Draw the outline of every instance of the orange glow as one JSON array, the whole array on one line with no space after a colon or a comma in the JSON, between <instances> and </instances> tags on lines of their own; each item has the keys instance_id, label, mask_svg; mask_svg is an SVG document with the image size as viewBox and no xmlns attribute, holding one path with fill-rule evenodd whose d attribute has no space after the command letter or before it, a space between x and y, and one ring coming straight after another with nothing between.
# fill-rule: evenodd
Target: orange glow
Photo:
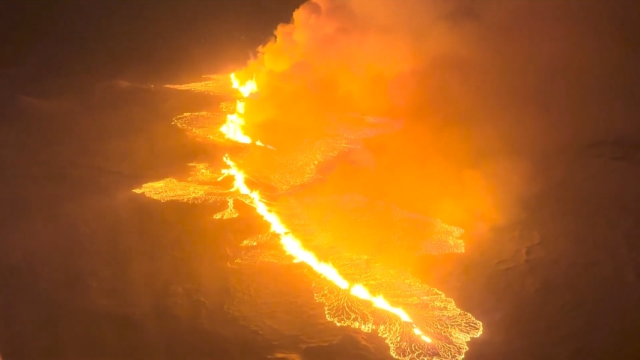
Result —
<instances>
[{"instance_id":1,"label":"orange glow","mask_svg":"<svg viewBox=\"0 0 640 360\"><path fill-rule=\"evenodd\" d=\"M185 181L169 179L142 185L136 192L161 201L180 201L194 203L228 203L227 208L212 216L216 219L230 219L238 216L234 200L249 204L270 226L271 231L242 241L241 247L258 246L269 243L268 248L248 250L242 257L234 262L273 261L278 264L305 263L317 276L311 277L317 302L324 303L326 319L339 326L347 326L367 332L375 331L387 342L392 357L409 360L462 359L468 348L466 342L482 333L482 324L467 313L458 309L453 301L404 272L379 264L366 254L373 246L357 244L367 236L353 235L347 230L352 224L342 212L334 211L330 201L327 211L340 220L333 223L333 231L315 228L325 226L322 210L317 214L302 205L299 209L304 216L287 212L289 204L277 204L279 212L245 181L248 177L263 185L273 186L277 191L286 191L314 181L318 176L315 168L345 151L359 147L351 141L350 125L358 132L360 122L341 115L335 122L347 128L318 136L307 129L323 121L305 101L305 94L292 91L286 96L270 87L272 83L265 81L262 96L248 104L244 100L259 90L254 80L241 83L233 74L217 77L225 81L212 85L186 84L171 87L201 92L206 87L213 94L221 94L226 83L226 94L237 98L219 105L226 118L215 113L186 113L174 119L174 124L212 142L227 141L269 147L270 151L251 146L234 147L237 163L225 155L226 168L220 171L207 164L195 164L190 177ZM288 113L295 106L295 115L302 115L306 121L265 128L279 150L252 138L244 132L245 116L248 111L257 126L264 119L300 119ZM446 239L441 239L448 231L424 234L418 237L429 245L419 250L427 253L464 252L460 229ZM353 182L342 176L332 178L330 192L350 184L357 184L359 192L365 192L369 185L378 187L387 179L385 174L375 174L375 181L360 181L354 172ZM417 235L404 230L404 225L383 229L376 223L366 231L384 233L380 239ZM387 159L386 168L411 168L413 158L402 156L376 155L376 159ZM367 205L381 219L392 218L397 224L398 210L383 213L379 207ZM233 189L215 183L223 178L233 176ZM297 222L303 217L314 229L309 232ZM332 242L340 242L336 252L325 251ZM421 141L408 141L400 146L417 146ZM301 145L288 145L287 140L308 142ZM438 164L428 166L438 172L444 165ZM390 250L393 255L404 258L402 251ZM292 96L300 97L301 103L291 102ZM409 192L414 193L415 186L404 186ZM437 228L448 227L438 221ZM401 181L409 181L406 176L400 176ZM258 69L249 69L248 73L256 73ZM425 186L429 192L437 187ZM256 126L252 131L260 132L260 127ZM315 236L327 238L320 242Z\"/></svg>"},{"instance_id":2,"label":"orange glow","mask_svg":"<svg viewBox=\"0 0 640 360\"><path fill-rule=\"evenodd\" d=\"M257 92L257 85L254 79L248 81L241 85L239 81L236 77L234 73L231 74L232 87L240 91L244 98L248 97L251 94Z\"/></svg>"},{"instance_id":3,"label":"orange glow","mask_svg":"<svg viewBox=\"0 0 640 360\"><path fill-rule=\"evenodd\" d=\"M226 122L220 129L227 139L246 144L250 144L254 141L247 135L243 131L245 107L245 101L239 98L236 103L235 113L226 115ZM257 91L257 85L254 79L241 84L235 76L235 73L230 76L233 88L239 90L243 97L244 98Z\"/></svg>"},{"instance_id":4,"label":"orange glow","mask_svg":"<svg viewBox=\"0 0 640 360\"><path fill-rule=\"evenodd\" d=\"M352 295L364 300L371 302L373 306L387 311L400 317L402 321L410 323L414 322L404 310L392 306L381 295L377 296L372 296L368 290L361 284L356 284L352 285L345 279L340 274L332 265L320 261L313 253L306 249L302 244L287 228L276 214L270 210L262 199L257 191L252 191L246 184L245 179L245 175L227 155L223 158L229 168L222 171L224 176L230 175L234 176L234 189L244 195L248 195L251 199L251 204L262 217L265 220L271 225L271 231L279 235L281 243L286 253L293 257L295 262L303 262L310 266L316 272L342 289L349 290ZM420 336L423 340L430 343L432 340L414 325L413 329L415 334Z\"/></svg>"}]
</instances>

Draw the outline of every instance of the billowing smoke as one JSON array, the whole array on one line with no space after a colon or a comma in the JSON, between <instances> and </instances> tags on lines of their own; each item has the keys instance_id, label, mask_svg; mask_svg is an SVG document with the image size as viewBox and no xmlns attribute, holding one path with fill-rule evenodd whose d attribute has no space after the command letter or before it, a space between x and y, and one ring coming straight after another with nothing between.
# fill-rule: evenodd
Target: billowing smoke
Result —
<instances>
[{"instance_id":1,"label":"billowing smoke","mask_svg":"<svg viewBox=\"0 0 640 360\"><path fill-rule=\"evenodd\" d=\"M407 209L419 211L471 230L498 224L518 216L524 199L535 192L537 181L532 162L541 161L566 147L589 142L596 136L613 136L626 128L615 117L591 111L588 103L607 101L621 114L613 99L589 90L592 83L631 84L618 76L601 71L596 61L614 62L619 67L630 66L603 38L614 34L604 25L608 21L596 7L580 2L545 3L391 0L310 0L295 11L291 23L279 25L272 41L261 47L257 56L239 75L245 79L256 76L261 92L248 119L254 133L260 138L276 143L285 143L300 134L316 131L332 113L353 112L404 119L406 125L401 132L367 141L364 151L353 155L351 165L342 165L329 178L325 186L349 188L387 199ZM368 165L355 169L353 163Z\"/></svg>"},{"instance_id":2,"label":"billowing smoke","mask_svg":"<svg viewBox=\"0 0 640 360\"><path fill-rule=\"evenodd\" d=\"M492 151L507 151L489 133L477 135L475 125L488 119L477 119L473 107L481 96L470 95L468 72L477 73L477 62L486 62L491 55L481 50L480 37L475 28L480 9L458 2L441 2L365 0L310 0L295 11L291 23L278 26L273 40L260 48L258 54L238 76L245 79L255 77L260 89L260 97L252 102L248 123L259 124L253 130L257 137L280 146L321 128L333 114L352 112L376 116L402 118L406 124L404 130L396 134L368 141L363 150L351 155L349 165L340 165L324 184L334 189L355 190L391 200L405 207L466 226L478 223L490 225L503 219L512 204L503 194L520 191L520 182L526 173L526 166L507 157L496 160ZM483 155L493 156L488 163L483 163ZM494 127L490 120L482 126Z\"/></svg>"},{"instance_id":3,"label":"billowing smoke","mask_svg":"<svg viewBox=\"0 0 640 360\"><path fill-rule=\"evenodd\" d=\"M260 48L256 57L231 79L245 81L255 78L259 91L237 105L237 113L245 115L247 135L240 140L261 140L238 156L238 167L255 181L293 234L301 234L304 244L348 279L358 279L376 293L386 294L416 319L411 341L399 335L408 324L385 322L387 318L351 302L358 289L345 295L333 286L347 281L334 281L328 287L313 281L314 298L324 304L327 321L368 331L375 327L395 358L461 358L467 349L467 341L482 334L482 324L471 315L457 308L442 295L424 296L434 289L389 270L397 265L406 266L417 248L402 242L408 238L442 240L444 245L420 250L429 254L463 250L450 240L460 234L458 227L424 236L422 232L395 232L412 226L399 225L401 211L416 220L416 212L477 233L492 226L503 224L524 213L527 196L534 194L540 171L553 175L555 152L574 151L605 132L579 103L596 98L579 86L568 92L567 81L588 84L584 69L593 69L592 59L578 62L574 52L566 52L567 43L586 54L595 48L582 37L575 20L565 20L562 16L580 9L573 3L541 7L532 3L353 0L349 1L312 0L299 7L290 23L278 26L273 40ZM277 242L264 234L242 241L240 263L249 267L266 262L288 265ZM276 324L265 327L255 311L253 287L249 286L252 302L230 304L228 310L262 333L297 332ZM212 198L229 197L228 193L189 184L179 191L166 191L166 183L140 191L160 200L166 192L176 199L212 193ZM307 198L314 205L329 199L326 210L303 206ZM206 116L187 114L186 129ZM234 299L248 299L239 280ZM411 284L411 294L396 289L394 284ZM217 87L213 82L173 88ZM415 298L428 299L429 306L412 303ZM549 41L555 34L562 34L562 42ZM389 119L401 119L405 126L396 132L399 121ZM231 205L221 218L231 217ZM350 112L377 117L349 116ZM356 193L359 197L345 197L344 193ZM384 132L372 127L385 124ZM445 309L440 315L429 309ZM365 215L375 210L377 217ZM594 16L586 10L581 16Z\"/></svg>"},{"instance_id":4,"label":"billowing smoke","mask_svg":"<svg viewBox=\"0 0 640 360\"><path fill-rule=\"evenodd\" d=\"M393 29L386 29L373 18L360 12L354 3L342 1L320 0L306 2L294 14L291 24L281 24L277 29L273 40L259 49L259 57L250 63L245 72L245 76L257 75L261 90L267 96L274 93L302 97L298 101L306 105L313 104L314 108L347 109L351 111L388 109L391 83L412 70L413 64L412 44L401 34L395 33ZM404 91L403 87L397 87L396 91Z\"/></svg>"}]
</instances>

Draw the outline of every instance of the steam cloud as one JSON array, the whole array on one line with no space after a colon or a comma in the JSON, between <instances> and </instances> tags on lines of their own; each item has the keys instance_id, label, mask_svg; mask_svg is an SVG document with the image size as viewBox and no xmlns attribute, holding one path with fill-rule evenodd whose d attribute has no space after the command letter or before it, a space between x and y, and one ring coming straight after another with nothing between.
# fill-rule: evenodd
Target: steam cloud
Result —
<instances>
[{"instance_id":1,"label":"steam cloud","mask_svg":"<svg viewBox=\"0 0 640 360\"><path fill-rule=\"evenodd\" d=\"M426 214L470 230L482 230L518 216L523 197L537 190L531 162L541 163L565 147L591 141L595 137L619 132L623 126L614 120L608 128L586 120L596 119L576 103L595 99L581 88L567 94L565 85L555 80L560 72L564 81L585 81L584 71L594 65L587 59L574 68L577 58L565 49L568 41L578 50L607 52L582 38L577 20L562 18L578 8L575 2L542 7L532 4L493 2L339 1L314 0L304 4L295 12L291 23L278 26L273 40L259 49L258 54L238 76L241 80L256 79L260 92L257 97L248 100L247 129L251 136L279 149L295 148L296 142L322 132L336 114L351 112L405 120L404 131L363 140L365 147L349 154L351 162L339 161L323 182L313 184L304 192L333 193L355 191L368 197L385 200L410 211ZM562 42L549 41L551 35L562 33ZM598 19L588 10L580 14ZM545 23L545 27L532 26L537 22Z\"/></svg>"},{"instance_id":2,"label":"steam cloud","mask_svg":"<svg viewBox=\"0 0 640 360\"><path fill-rule=\"evenodd\" d=\"M619 35L607 23L625 11L603 15L596 5L579 2L538 3L491 1L337 0L310 0L294 12L291 23L278 26L272 41L262 47L240 76L246 78L256 76L261 92L251 124L267 119L271 127L279 121L311 132L330 113L343 110L404 119L407 125L402 133L367 142L368 154L363 154L355 161L373 163L373 168L358 178L359 171L343 170L334 175L333 185L348 183L391 198L402 207L425 213L471 230L503 223L519 216L523 199L535 193L537 183L532 162L541 161L570 146L581 146L602 137L615 137L633 130L623 115L622 103L611 96L590 90L606 85L616 89L633 87L632 80L602 69L598 62L610 64L609 68L632 69L633 64L605 38ZM585 105L595 102L605 105L613 112L592 111ZM269 135L258 128L253 130L264 140ZM391 190L380 192L381 183ZM289 108L289 115L283 117L283 108Z\"/></svg>"},{"instance_id":3,"label":"steam cloud","mask_svg":"<svg viewBox=\"0 0 640 360\"><path fill-rule=\"evenodd\" d=\"M261 92L247 120L249 124L269 124L268 128L254 127L254 135L278 146L290 142L289 134L313 132L335 113L354 110L363 114L401 118L407 123L405 130L395 135L368 141L365 150L353 155L351 165L341 167L330 177L326 187L358 188L362 192L389 197L401 205L465 227L494 225L515 213L515 202L525 189L523 181L531 182L528 165L512 156L494 155L507 153L509 144L503 143L493 118L475 119L475 108L488 107L478 83L485 79L475 79L479 68L497 59L486 48L483 39L486 35L477 25L481 16L499 16L508 9L495 10L491 4L470 4L459 2L441 2L365 0L311 0L294 12L291 23L279 25L272 41L258 49L258 54L238 76L243 79L255 77ZM366 171L353 169L354 165L368 165ZM274 133L279 126L289 129ZM469 92L478 88L479 94Z\"/></svg>"}]
</instances>

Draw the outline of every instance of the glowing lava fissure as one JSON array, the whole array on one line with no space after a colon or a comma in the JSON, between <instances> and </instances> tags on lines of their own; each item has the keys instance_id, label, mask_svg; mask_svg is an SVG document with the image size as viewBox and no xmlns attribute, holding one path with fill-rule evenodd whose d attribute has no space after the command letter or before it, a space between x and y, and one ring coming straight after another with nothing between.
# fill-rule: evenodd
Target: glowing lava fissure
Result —
<instances>
[{"instance_id":1,"label":"glowing lava fissure","mask_svg":"<svg viewBox=\"0 0 640 360\"><path fill-rule=\"evenodd\" d=\"M351 284L345 279L340 274L332 265L320 261L313 253L306 249L302 244L287 228L273 211L271 211L262 199L257 191L252 191L246 184L245 179L245 175L226 154L223 161L230 167L227 169L223 169L223 176L234 175L234 186L233 190L237 191L244 195L248 195L251 199L251 205L255 208L259 215L271 225L271 231L279 235L281 243L286 253L293 257L295 262L302 262L308 265L319 274L337 286L344 290L349 290L350 294L361 299L368 301L374 306L396 315L403 321L409 323L414 323L405 311L400 308L394 307L382 296L374 296L361 284ZM432 340L414 325L413 332L427 342L431 342Z\"/></svg>"},{"instance_id":2,"label":"glowing lava fissure","mask_svg":"<svg viewBox=\"0 0 640 360\"><path fill-rule=\"evenodd\" d=\"M404 322L414 323L408 314L400 308L394 307L381 295L374 296L361 284L351 284L341 276L337 269L330 265L319 260L314 253L304 248L302 244L287 228L276 214L268 208L257 191L252 191L246 184L245 175L226 154L223 161L230 167L222 170L223 176L234 175L234 190L250 197L251 203L260 216L271 225L271 231L280 236L280 242L286 253L292 256L295 262L303 262L310 266L316 272L342 289L349 291L351 295L369 302L374 306L396 315ZM244 121L245 105L243 101L238 100L236 109L236 113L227 116L227 122L220 129L226 136L232 140L248 144L252 142L251 138L243 133L242 128ZM234 74L230 74L233 88L238 89L244 98L258 90L255 80L250 80L241 85ZM414 333L428 343L433 341L413 324Z\"/></svg>"},{"instance_id":3,"label":"glowing lava fissure","mask_svg":"<svg viewBox=\"0 0 640 360\"><path fill-rule=\"evenodd\" d=\"M226 121L219 130L229 139L241 143L250 144L254 141L250 137L243 132L242 126L244 125L245 103L244 99L238 99L236 102L236 108L234 113L226 115ZM248 81L241 85L237 78L236 79L235 74L231 74L232 87L240 92L243 98L246 98L253 93L257 91L257 85L254 79ZM256 145L263 146L261 142L257 140Z\"/></svg>"},{"instance_id":4,"label":"glowing lava fissure","mask_svg":"<svg viewBox=\"0 0 640 360\"><path fill-rule=\"evenodd\" d=\"M250 188L245 181L250 174L261 184L278 185L284 190L312 181L317 163L335 157L349 142L348 138L375 135L379 129L364 129L345 119L336 123L338 135L333 133L313 144L312 150L305 146L291 150L277 150L268 145L274 152L265 152L253 146L242 146L244 157L238 160L238 165L226 154L223 159L227 167L216 171L207 164L191 164L196 167L188 181L180 181L170 178L146 184L132 191L160 201L175 200L196 203L228 202L228 208L214 215L214 219L227 219L237 217L239 212L233 206L233 200L239 200L255 208L259 215L271 225L269 240L285 250L271 248L260 256L275 258L279 264L304 262L317 276L312 281L322 279L322 285L314 288L316 300L325 304L325 318L339 326L348 326L368 332L375 329L389 346L391 355L398 359L462 359L468 349L466 342L482 333L482 325L469 314L458 310L453 302L438 291L422 284L406 274L379 266L374 262L360 263L354 268L354 259L348 251L329 255L322 261L309 249L318 244L317 231L324 231L327 241L343 242L360 237L338 229L333 234L328 229L307 229L303 214L282 213L282 219L255 190ZM216 121L216 115L208 113L189 113L174 119L174 124L219 143L231 141L246 145L266 146L244 133L245 99L259 90L254 79L241 84L232 73L230 86L242 95L236 97L235 109L231 100L220 106L227 115L224 125ZM228 85L222 79L230 76L215 76L214 80L201 84L176 85L171 87L231 96ZM399 236L422 241L438 234L406 234L402 227L377 236L385 239ZM215 184L222 178L231 175L234 179L232 188ZM384 295L411 312L412 318L403 308L393 306L381 295L375 295L371 292ZM309 222L312 228L328 226L324 219ZM252 167L256 162L269 171L260 175L260 169ZM437 246L428 249L429 253L442 253L442 249ZM297 236L304 237L309 242L306 249ZM368 311L369 307L377 310L376 320ZM447 245L458 243L446 241L445 249L454 250ZM397 211L390 218L397 219ZM367 260L368 256L356 256ZM253 153L255 158L246 156ZM283 219L290 223L285 226ZM442 239L436 239L439 245Z\"/></svg>"}]
</instances>

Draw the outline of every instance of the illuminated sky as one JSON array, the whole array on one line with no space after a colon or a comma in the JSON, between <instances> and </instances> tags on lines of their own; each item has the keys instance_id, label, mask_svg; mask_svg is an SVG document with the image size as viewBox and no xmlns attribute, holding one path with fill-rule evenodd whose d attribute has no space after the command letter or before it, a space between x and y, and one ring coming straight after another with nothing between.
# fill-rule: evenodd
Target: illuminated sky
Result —
<instances>
[{"instance_id":1,"label":"illuminated sky","mask_svg":"<svg viewBox=\"0 0 640 360\"><path fill-rule=\"evenodd\" d=\"M228 275L226 247L264 230L256 218L228 220L223 228L214 222L211 207L180 203L159 203L130 192L141 184L169 177L188 178L188 163L204 163L225 155L188 136L170 121L179 114L212 110L210 95L158 89L159 85L199 82L203 74L221 73L243 65L250 51L265 40L278 23L288 21L298 3L279 1L215 2L16 4L0 4L0 86L3 139L0 143L3 194L0 275L1 320L0 353L3 358L116 358L180 357L260 359L276 354L289 359L374 359L384 352L384 343L356 332L332 333L334 326L322 327L314 313L293 300L311 296L302 279L290 278L286 284L291 293L283 307L296 310L287 320L292 332L311 322L326 336L302 350L293 339L263 339L247 328L247 319L261 313L264 329L281 320L273 311L279 302L259 307L245 291L237 297L240 322L223 310L238 281L275 293L281 289L245 274ZM430 61L424 65L402 139L383 136L336 168L325 186L346 191L345 179L372 175L390 186L364 185L362 193L466 229L466 253L420 257L407 264L426 283L437 288L484 323L484 335L471 341L466 359L637 358L638 304L638 188L638 63L635 2L496 2L473 2L436 17L435 25L417 34ZM411 173L403 177L381 173L402 154ZM414 26L430 23L431 15L416 10ZM426 183L419 202L404 191Z\"/></svg>"}]
</instances>

